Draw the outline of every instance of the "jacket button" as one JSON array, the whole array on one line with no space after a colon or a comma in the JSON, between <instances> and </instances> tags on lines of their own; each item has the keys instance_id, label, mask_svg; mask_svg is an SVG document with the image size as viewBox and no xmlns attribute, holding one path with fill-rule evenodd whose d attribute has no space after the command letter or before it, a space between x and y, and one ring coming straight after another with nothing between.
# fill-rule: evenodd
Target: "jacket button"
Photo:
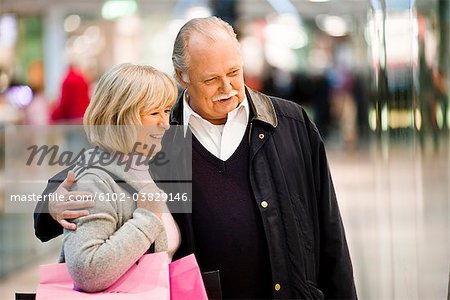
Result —
<instances>
[{"instance_id":1,"label":"jacket button","mask_svg":"<svg viewBox=\"0 0 450 300\"><path fill-rule=\"evenodd\" d=\"M269 202L263 201L259 204L264 208L267 208L269 204L267 203Z\"/></svg>"},{"instance_id":2,"label":"jacket button","mask_svg":"<svg viewBox=\"0 0 450 300\"><path fill-rule=\"evenodd\" d=\"M261 139L264 139L265 135L262 133L261 133L257 136Z\"/></svg>"},{"instance_id":3,"label":"jacket button","mask_svg":"<svg viewBox=\"0 0 450 300\"><path fill-rule=\"evenodd\" d=\"M277 283L277 285L276 283L274 287L275 291L280 291L281 287L281 285Z\"/></svg>"}]
</instances>

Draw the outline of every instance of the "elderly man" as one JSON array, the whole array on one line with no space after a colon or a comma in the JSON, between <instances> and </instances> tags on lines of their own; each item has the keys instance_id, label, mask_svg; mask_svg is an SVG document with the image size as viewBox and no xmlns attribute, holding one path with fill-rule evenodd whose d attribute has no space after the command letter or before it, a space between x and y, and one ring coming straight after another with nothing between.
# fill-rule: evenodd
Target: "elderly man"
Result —
<instances>
[{"instance_id":1,"label":"elderly man","mask_svg":"<svg viewBox=\"0 0 450 300\"><path fill-rule=\"evenodd\" d=\"M188 125L193 134L192 149L192 214L174 214L182 235L182 243L178 255L195 253L202 271L219 270L224 299L267 299L271 298L318 299L356 299L351 262L323 143L317 129L300 106L291 102L261 94L246 87L243 78L243 64L238 41L230 25L215 17L192 19L182 27L175 41L172 59L178 81L184 89L171 113L171 124ZM47 214L38 214L43 210L37 206L35 217L36 235L43 241L58 235L62 228ZM74 225L64 219L83 216L87 211L76 212L70 211L75 204L64 203L50 209L54 219L67 228ZM65 183L59 189L70 188L70 183Z\"/></svg>"}]
</instances>

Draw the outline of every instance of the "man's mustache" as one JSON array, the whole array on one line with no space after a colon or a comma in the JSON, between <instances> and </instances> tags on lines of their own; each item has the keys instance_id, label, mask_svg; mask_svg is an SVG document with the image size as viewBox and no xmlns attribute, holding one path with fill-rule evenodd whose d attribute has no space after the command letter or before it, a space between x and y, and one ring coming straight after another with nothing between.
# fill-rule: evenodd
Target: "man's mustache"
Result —
<instances>
[{"instance_id":1,"label":"man's mustache","mask_svg":"<svg viewBox=\"0 0 450 300\"><path fill-rule=\"evenodd\" d=\"M213 101L217 101L227 99L233 96L234 96L238 95L238 91L234 90L231 90L233 91L229 91L231 92L227 94L221 94L217 95L212 98Z\"/></svg>"}]
</instances>

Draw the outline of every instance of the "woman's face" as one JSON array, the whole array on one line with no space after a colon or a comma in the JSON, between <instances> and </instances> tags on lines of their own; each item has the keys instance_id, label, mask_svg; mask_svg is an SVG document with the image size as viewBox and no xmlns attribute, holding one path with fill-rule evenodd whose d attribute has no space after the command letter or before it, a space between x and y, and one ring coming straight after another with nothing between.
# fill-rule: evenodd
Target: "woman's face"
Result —
<instances>
[{"instance_id":1,"label":"woman's face","mask_svg":"<svg viewBox=\"0 0 450 300\"><path fill-rule=\"evenodd\" d=\"M150 112L140 116L142 125L139 131L138 136L136 151L147 156L151 156L152 157L161 150L161 143L163 136L165 132L169 127L169 118L171 106L169 106L164 108L151 110Z\"/></svg>"}]
</instances>

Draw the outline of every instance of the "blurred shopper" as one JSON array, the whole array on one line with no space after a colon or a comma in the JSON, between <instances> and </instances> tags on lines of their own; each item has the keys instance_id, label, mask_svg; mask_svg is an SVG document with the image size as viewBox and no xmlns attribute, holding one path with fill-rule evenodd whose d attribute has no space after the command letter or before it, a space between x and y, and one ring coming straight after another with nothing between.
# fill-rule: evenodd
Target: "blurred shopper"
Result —
<instances>
[{"instance_id":1,"label":"blurred shopper","mask_svg":"<svg viewBox=\"0 0 450 300\"><path fill-rule=\"evenodd\" d=\"M25 118L25 124L33 126L43 126L48 125L49 121L49 105L47 99L44 94L42 90L33 89L33 96L31 102L24 108Z\"/></svg>"},{"instance_id":2,"label":"blurred shopper","mask_svg":"<svg viewBox=\"0 0 450 300\"><path fill-rule=\"evenodd\" d=\"M29 85L33 92L33 96L31 102L24 108L25 112L25 124L33 126L43 126L48 125L50 116L50 109L48 101L44 93L44 69L42 61L36 61L31 63L28 69L28 77Z\"/></svg>"},{"instance_id":3,"label":"blurred shopper","mask_svg":"<svg viewBox=\"0 0 450 300\"><path fill-rule=\"evenodd\" d=\"M334 70L330 70L329 74L332 79L332 81L331 112L338 124L340 137L344 143L343 145L346 149L350 150L354 149L357 145L358 140L356 123L357 119L357 108L353 92L353 75L347 66L339 66L339 64Z\"/></svg>"},{"instance_id":4,"label":"blurred shopper","mask_svg":"<svg viewBox=\"0 0 450 300\"><path fill-rule=\"evenodd\" d=\"M188 125L193 134L192 149L192 214L173 214L181 230L182 243L176 256L195 253L202 271L220 270L223 298L228 299L356 299L351 262L322 139L302 107L292 102L264 95L244 86L242 60L236 35L230 25L215 17L191 20L182 27L175 41L172 58L178 82L185 87L171 113L171 124ZM61 229L49 215L39 213L45 211L47 203L43 202L36 208L35 221L36 235L44 241L58 235ZM66 203L53 217L66 227L64 212L71 207Z\"/></svg>"},{"instance_id":5,"label":"blurred shopper","mask_svg":"<svg viewBox=\"0 0 450 300\"><path fill-rule=\"evenodd\" d=\"M64 137L64 141L59 142L69 150L76 152L81 147L88 146L83 133L81 126L72 126L74 125L82 125L83 116L89 104L90 90L89 82L86 76L80 67L77 67L77 64L71 63L61 86L60 98L53 110L50 119L51 123L65 125L72 125L63 127Z\"/></svg>"},{"instance_id":6,"label":"blurred shopper","mask_svg":"<svg viewBox=\"0 0 450 300\"><path fill-rule=\"evenodd\" d=\"M315 75L312 79L313 94L311 98L311 104L314 114L314 119L322 137L326 139L329 134L331 122L330 113L330 106L331 88L329 83L326 77L322 75Z\"/></svg>"},{"instance_id":7,"label":"blurred shopper","mask_svg":"<svg viewBox=\"0 0 450 300\"><path fill-rule=\"evenodd\" d=\"M73 64L71 64L64 78L61 88L60 98L57 103L51 114L51 120L56 123L73 124L81 124L84 113L89 104L89 83L84 73Z\"/></svg>"}]
</instances>

